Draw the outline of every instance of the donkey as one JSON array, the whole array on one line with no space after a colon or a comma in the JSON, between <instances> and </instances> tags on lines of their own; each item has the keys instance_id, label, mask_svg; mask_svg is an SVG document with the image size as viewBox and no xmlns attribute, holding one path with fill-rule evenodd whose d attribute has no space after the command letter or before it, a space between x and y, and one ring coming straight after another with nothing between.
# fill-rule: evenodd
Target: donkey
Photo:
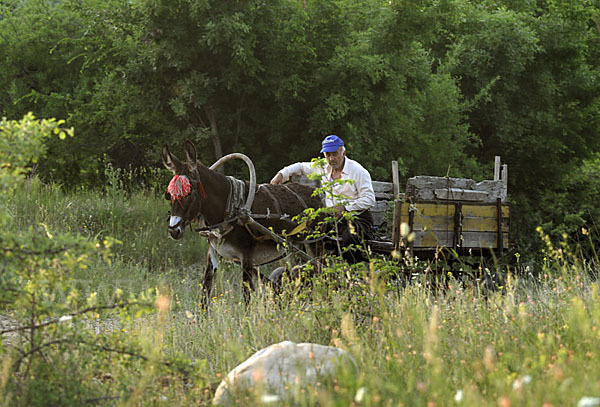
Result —
<instances>
[{"instance_id":1,"label":"donkey","mask_svg":"<svg viewBox=\"0 0 600 407\"><path fill-rule=\"evenodd\" d=\"M209 169L198 160L195 146L187 139L184 146L186 160L184 164L174 156L165 144L161 151L163 163L174 175L164 197L172 202L168 223L168 232L173 239L181 239L187 226L193 221L197 221L208 230L209 249L207 257L207 264L203 280L203 287L206 301L210 296L214 276L219 264L217 254L226 259L240 264L243 272L244 298L249 299L250 290L254 288L253 278L256 274L255 267L275 261L285 256L281 245L247 223L240 222L240 217L235 216L240 207L235 201L246 198L249 192L247 182L241 197L234 197L234 192L239 190L240 181ZM258 222L278 234L284 231L290 232L298 225L290 219L307 208L319 208L324 205L318 196L313 196L313 187L296 183L289 183L284 185L260 184L256 190L251 208L251 215L257 214ZM305 249L312 258L317 257L317 249L315 245L305 244Z\"/></svg>"}]
</instances>

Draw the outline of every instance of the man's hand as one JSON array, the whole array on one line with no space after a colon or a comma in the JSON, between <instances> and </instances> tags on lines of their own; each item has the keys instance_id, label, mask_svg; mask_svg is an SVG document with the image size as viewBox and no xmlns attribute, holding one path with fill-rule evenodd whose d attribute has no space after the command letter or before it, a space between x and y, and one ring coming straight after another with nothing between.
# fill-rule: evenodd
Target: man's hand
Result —
<instances>
[{"instance_id":1,"label":"man's hand","mask_svg":"<svg viewBox=\"0 0 600 407\"><path fill-rule=\"evenodd\" d=\"M334 206L335 214L338 218L342 216L342 214L346 211L345 207L341 205Z\"/></svg>"},{"instance_id":2,"label":"man's hand","mask_svg":"<svg viewBox=\"0 0 600 407\"><path fill-rule=\"evenodd\" d=\"M281 173L279 171L272 179L270 182L272 184L282 184L283 182L283 177Z\"/></svg>"}]
</instances>

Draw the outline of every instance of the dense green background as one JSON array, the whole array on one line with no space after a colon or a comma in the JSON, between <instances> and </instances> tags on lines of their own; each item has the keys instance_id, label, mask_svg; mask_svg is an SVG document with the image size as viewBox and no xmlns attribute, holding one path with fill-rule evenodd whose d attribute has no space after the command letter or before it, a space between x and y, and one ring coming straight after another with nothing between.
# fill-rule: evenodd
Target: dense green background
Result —
<instances>
[{"instance_id":1,"label":"dense green background","mask_svg":"<svg viewBox=\"0 0 600 407\"><path fill-rule=\"evenodd\" d=\"M376 180L390 179L390 160L399 160L402 178L415 175L444 175L491 178L493 157L500 154L509 167L509 194L514 205L513 232L520 250L532 249L535 226L543 224L548 232L565 233L577 240L583 226L593 230L599 192L600 108L600 3L596 0L585 1L347 0L177 0L64 0L7 0L0 4L0 110L3 117L18 119L31 110L37 117L65 119L77 132L71 143L47 139L48 157L36 166L42 177L66 185L103 185L106 161L120 168L160 168L159 147L166 141L178 152L186 138L196 142L202 160L209 165L222 155L234 151L248 154L256 164L259 181L266 182L282 165L316 156L323 135L334 132L346 140L350 155L364 164Z\"/></svg>"}]
</instances>

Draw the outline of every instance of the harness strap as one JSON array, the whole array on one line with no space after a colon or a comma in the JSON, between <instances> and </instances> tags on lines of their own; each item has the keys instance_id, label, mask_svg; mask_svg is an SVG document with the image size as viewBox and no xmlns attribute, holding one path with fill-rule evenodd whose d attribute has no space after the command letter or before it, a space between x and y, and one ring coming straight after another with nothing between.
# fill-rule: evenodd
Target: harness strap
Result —
<instances>
[{"instance_id":1,"label":"harness strap","mask_svg":"<svg viewBox=\"0 0 600 407\"><path fill-rule=\"evenodd\" d=\"M211 233L216 230L222 237L233 230L232 224L240 219L239 209L243 206L245 194L245 182L237 179L231 176L226 176L229 183L229 189L227 201L225 207L225 220L220 223L206 227L198 228L194 230L201 233L206 232ZM254 240L263 240L274 239L268 234L257 235L248 222L244 222L243 225ZM259 190L262 187L273 203L276 213L281 214L281 207L277 199L265 184L258 186ZM305 210L308 206L302 197L286 185L282 185L294 195L301 204ZM287 236L292 236L298 234L306 228L306 221L295 227ZM282 214L279 219L283 219L289 215ZM249 223L257 224L255 220ZM268 213L265 217L271 217ZM250 215L250 219L254 216Z\"/></svg>"},{"instance_id":2,"label":"harness strap","mask_svg":"<svg viewBox=\"0 0 600 407\"><path fill-rule=\"evenodd\" d=\"M225 209L225 219L235 216L240 208L244 206L245 186L245 182L237 179L231 176L227 176L229 183L229 192Z\"/></svg>"},{"instance_id":3,"label":"harness strap","mask_svg":"<svg viewBox=\"0 0 600 407\"><path fill-rule=\"evenodd\" d=\"M211 233L216 230L222 238L229 233L235 228L231 224L238 221L239 217L240 216L236 216L214 225L201 227L199 228L195 228L194 231L200 233L207 232Z\"/></svg>"},{"instance_id":4,"label":"harness strap","mask_svg":"<svg viewBox=\"0 0 600 407\"><path fill-rule=\"evenodd\" d=\"M245 228L252 237L254 240L258 241L269 240L273 240L272 237L266 234L261 234L263 235L258 236L253 232L249 223L245 223L244 226Z\"/></svg>"}]
</instances>

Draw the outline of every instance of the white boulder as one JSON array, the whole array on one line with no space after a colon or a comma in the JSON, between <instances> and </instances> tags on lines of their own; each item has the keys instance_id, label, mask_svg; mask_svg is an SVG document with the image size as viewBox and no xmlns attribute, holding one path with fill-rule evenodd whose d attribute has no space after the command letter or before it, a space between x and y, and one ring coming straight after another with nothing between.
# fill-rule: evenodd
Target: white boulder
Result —
<instances>
[{"instance_id":1,"label":"white boulder","mask_svg":"<svg viewBox=\"0 0 600 407\"><path fill-rule=\"evenodd\" d=\"M276 401L293 399L294 395L298 394L297 390L309 386L318 386L322 390L326 390L341 369L351 369L352 374L356 374L356 365L352 356L342 349L330 346L308 343L297 344L290 341L285 341L280 343L272 345L257 352L248 359L233 369L220 384L215 393L213 404L221 406L236 404L236 396L241 396L250 392L264 402L268 400Z\"/></svg>"}]
</instances>

